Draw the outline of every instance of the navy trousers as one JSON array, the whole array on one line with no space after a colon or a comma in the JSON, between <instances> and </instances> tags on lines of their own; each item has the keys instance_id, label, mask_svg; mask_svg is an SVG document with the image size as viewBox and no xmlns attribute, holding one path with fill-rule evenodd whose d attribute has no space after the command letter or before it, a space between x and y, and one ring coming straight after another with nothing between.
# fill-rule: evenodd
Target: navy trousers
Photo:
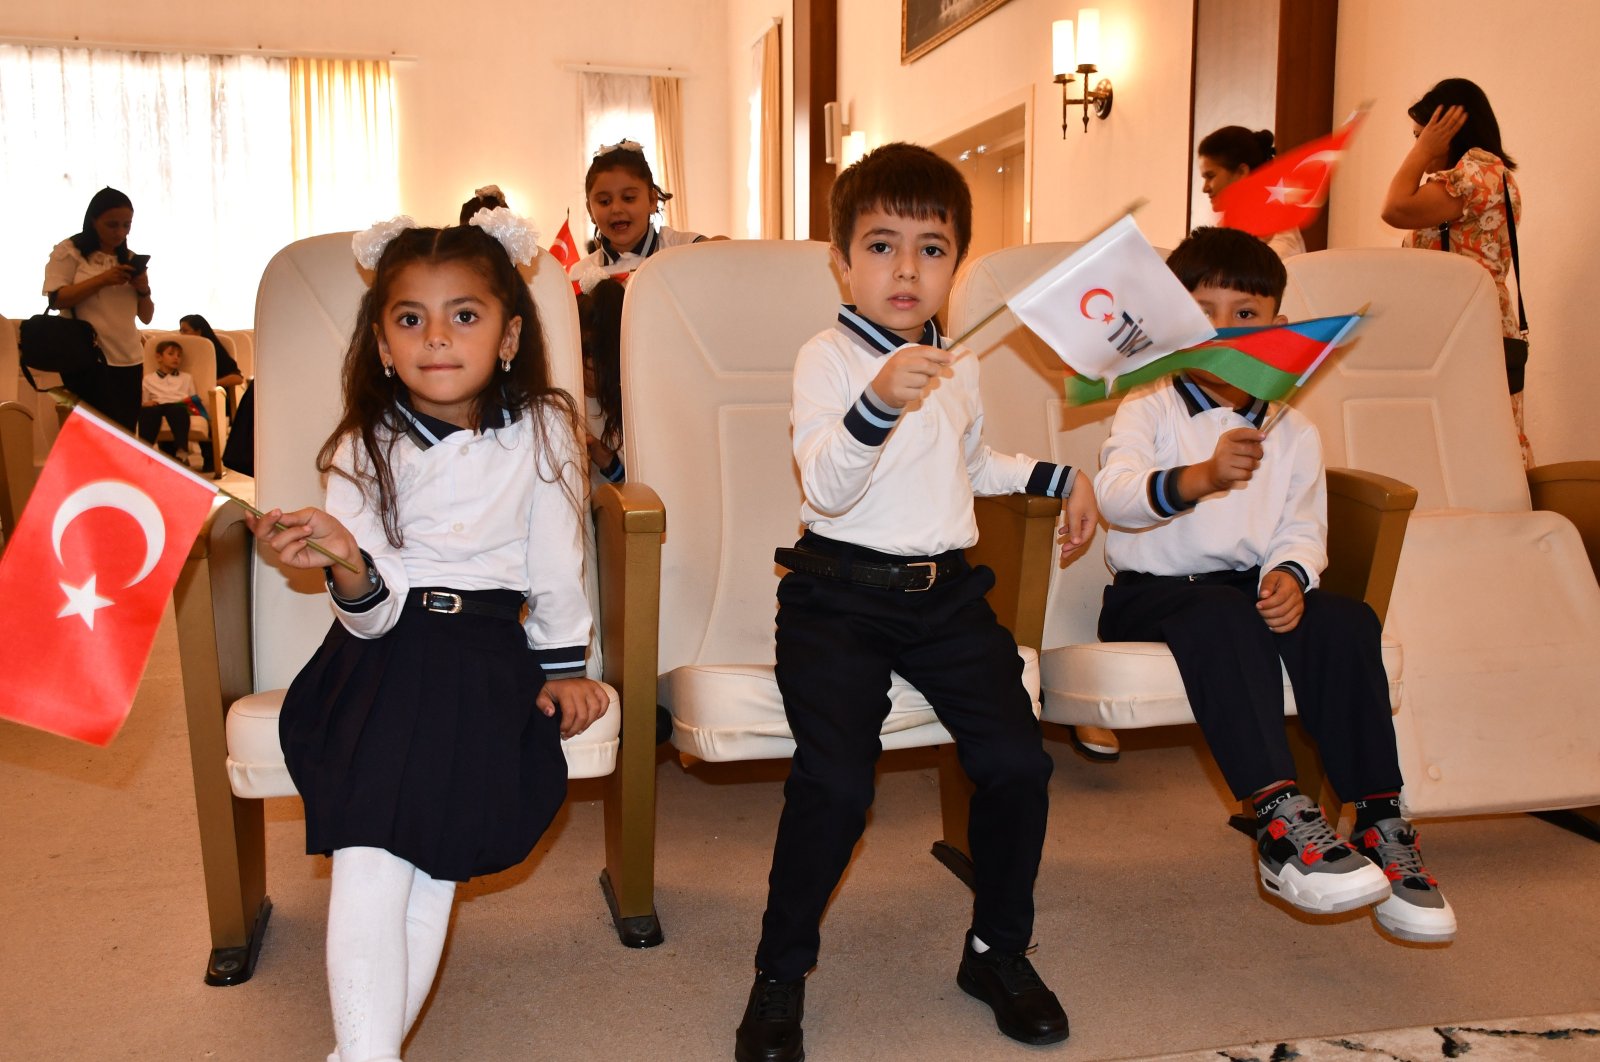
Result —
<instances>
[{"instance_id":1,"label":"navy trousers","mask_svg":"<svg viewBox=\"0 0 1600 1062\"><path fill-rule=\"evenodd\" d=\"M1327 775L1341 799L1350 800L1399 789L1401 781L1376 614L1363 602L1316 589L1305 593L1305 614L1292 632L1272 633L1255 609L1259 569L1208 574L1195 579L1121 573L1105 591L1098 632L1102 641L1163 641L1172 649L1194 714L1234 796L1241 799L1276 781L1295 778L1295 767L1284 730L1282 671L1287 671L1301 720L1318 747Z\"/></svg>"},{"instance_id":2,"label":"navy trousers","mask_svg":"<svg viewBox=\"0 0 1600 1062\"><path fill-rule=\"evenodd\" d=\"M779 583L776 676L797 747L788 779L769 880L769 897L755 963L766 976L793 981L817 963L820 919L862 833L874 793L874 768L881 750L880 731L889 708L890 671L897 672L921 692L955 740L960 764L977 789L971 801L969 836L976 878L972 929L984 942L1003 951L1021 952L1031 944L1034 884L1041 857L1048 806L1048 781L1053 768L1024 686L1015 642L984 600L994 574L982 566L918 592L883 590L791 572ZM801 545L865 561L892 558L808 534Z\"/></svg>"}]
</instances>

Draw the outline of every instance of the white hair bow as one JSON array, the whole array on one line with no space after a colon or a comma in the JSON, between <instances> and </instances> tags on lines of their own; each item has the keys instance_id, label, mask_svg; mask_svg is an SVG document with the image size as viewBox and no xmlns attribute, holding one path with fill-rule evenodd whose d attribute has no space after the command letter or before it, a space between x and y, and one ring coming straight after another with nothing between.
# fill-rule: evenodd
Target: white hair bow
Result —
<instances>
[{"instance_id":1,"label":"white hair bow","mask_svg":"<svg viewBox=\"0 0 1600 1062\"><path fill-rule=\"evenodd\" d=\"M366 230L356 233L352 239L352 247L357 262L366 270L374 270L383 252L390 242L404 230L418 227L414 219L408 216L400 215L385 221L376 222Z\"/></svg>"}]
</instances>

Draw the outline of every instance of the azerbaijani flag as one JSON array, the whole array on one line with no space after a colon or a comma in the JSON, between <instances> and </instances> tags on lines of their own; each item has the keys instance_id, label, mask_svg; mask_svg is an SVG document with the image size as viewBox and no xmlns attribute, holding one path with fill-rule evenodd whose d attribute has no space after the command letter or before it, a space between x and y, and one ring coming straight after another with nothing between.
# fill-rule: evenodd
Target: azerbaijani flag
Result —
<instances>
[{"instance_id":1,"label":"azerbaijani flag","mask_svg":"<svg viewBox=\"0 0 1600 1062\"><path fill-rule=\"evenodd\" d=\"M1067 404L1077 406L1119 395L1137 385L1177 371L1196 369L1206 371L1260 399L1284 401L1299 389L1333 349L1337 349L1361 319L1360 313L1326 317L1280 325L1220 329L1214 339L1174 352L1109 381L1074 374L1066 379Z\"/></svg>"}]
</instances>

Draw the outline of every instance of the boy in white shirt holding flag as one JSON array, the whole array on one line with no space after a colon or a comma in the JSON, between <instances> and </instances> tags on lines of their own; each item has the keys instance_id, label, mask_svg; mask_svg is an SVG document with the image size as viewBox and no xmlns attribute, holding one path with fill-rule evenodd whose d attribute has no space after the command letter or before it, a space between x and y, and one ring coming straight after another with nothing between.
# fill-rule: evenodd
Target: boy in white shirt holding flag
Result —
<instances>
[{"instance_id":1,"label":"boy in white shirt holding flag","mask_svg":"<svg viewBox=\"0 0 1600 1062\"><path fill-rule=\"evenodd\" d=\"M1326 491L1321 447L1315 426L1289 406L1266 433L1268 404L1211 374L1194 370L1141 385L1122 401L1103 449L1095 487L1109 526L1105 553L1115 579L1105 592L1098 634L1104 641L1163 641L1173 652L1194 714L1230 789L1255 815L1259 875L1266 890L1302 910L1325 915L1374 904L1379 925L1401 939L1442 944L1455 936L1455 914L1422 862L1414 829L1401 813L1399 768L1377 617L1366 603L1316 589L1326 562ZM1277 308L1287 280L1283 263L1265 243L1243 231L1203 227L1180 244L1166 261L1217 329L1285 322ZM1288 671L1301 720L1316 742L1329 778L1340 795L1355 802L1354 845L1338 836L1314 802L1299 792L1286 736L1281 669Z\"/></svg>"},{"instance_id":2,"label":"boy in white shirt holding flag","mask_svg":"<svg viewBox=\"0 0 1600 1062\"><path fill-rule=\"evenodd\" d=\"M806 974L818 960L820 918L865 827L892 670L916 686L954 737L962 766L974 785L970 833L976 898L956 983L991 1008L1001 1032L1024 1043L1052 1044L1068 1037L1067 1015L1025 957L1033 942L1033 887L1042 852L1052 765L1025 689L1015 641L983 600L994 573L968 565L963 550L977 542L972 496L1026 492L1066 498L1063 551L1086 544L1097 518L1091 485L1072 468L991 451L983 442L978 359L945 349L935 321L971 239L971 197L958 170L925 148L897 142L877 149L841 174L832 192L833 257L855 301L841 309L837 324L802 346L794 370L793 445L803 487L805 533L793 549L778 549L776 562L790 571L779 585L775 672L796 746L777 835L755 981L736 1037L739 1062L797 1062L804 1057L801 1024Z\"/></svg>"}]
</instances>

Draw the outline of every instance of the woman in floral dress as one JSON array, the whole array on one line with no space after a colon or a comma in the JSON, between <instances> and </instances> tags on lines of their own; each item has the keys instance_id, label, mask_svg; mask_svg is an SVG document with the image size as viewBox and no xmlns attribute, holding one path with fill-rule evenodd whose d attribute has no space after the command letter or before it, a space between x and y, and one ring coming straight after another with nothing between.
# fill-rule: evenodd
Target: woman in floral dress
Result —
<instances>
[{"instance_id":1,"label":"woman in floral dress","mask_svg":"<svg viewBox=\"0 0 1600 1062\"><path fill-rule=\"evenodd\" d=\"M1483 89L1467 79L1452 78L1439 82L1409 109L1416 140L1392 179L1383 207L1382 220L1395 227L1413 230L1403 239L1403 246L1459 253L1483 265L1494 278L1499 298L1503 335L1511 338L1521 333L1507 281L1512 265L1512 252L1505 203L1509 196L1515 221L1520 223L1522 211L1519 187L1511 173L1517 165L1502 147L1499 125ZM1524 429L1522 393L1510 395L1525 466L1532 466L1532 455Z\"/></svg>"}]
</instances>

